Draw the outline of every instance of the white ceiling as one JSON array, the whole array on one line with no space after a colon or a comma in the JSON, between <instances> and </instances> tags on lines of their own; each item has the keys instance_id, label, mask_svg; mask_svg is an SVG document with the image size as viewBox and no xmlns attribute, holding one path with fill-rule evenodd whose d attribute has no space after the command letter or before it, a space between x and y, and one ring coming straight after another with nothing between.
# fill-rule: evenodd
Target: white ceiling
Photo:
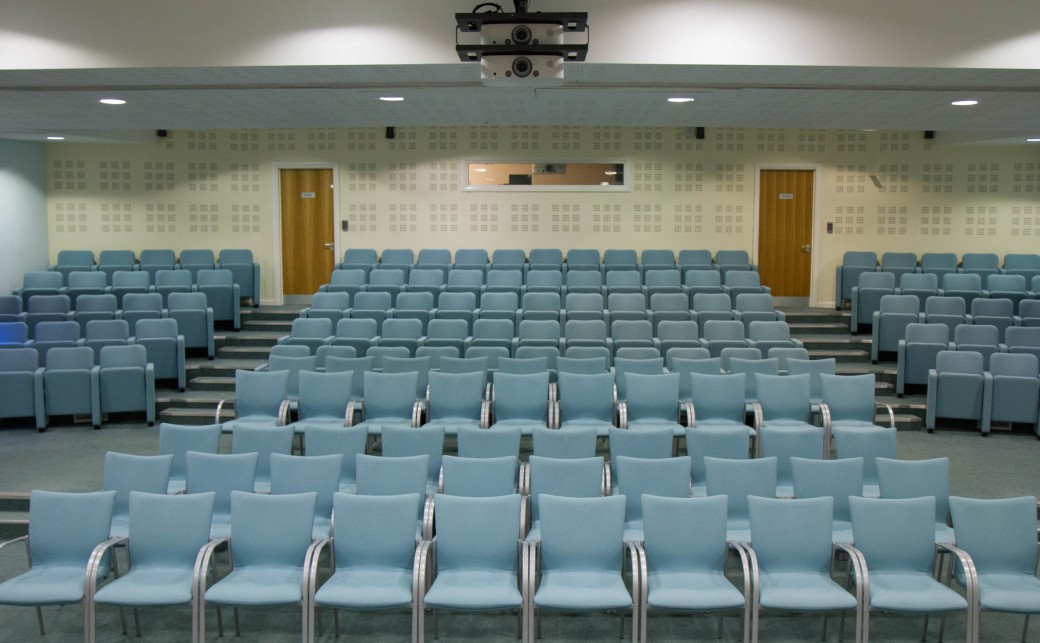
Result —
<instances>
[{"instance_id":1,"label":"white ceiling","mask_svg":"<svg viewBox=\"0 0 1040 643\"><path fill-rule=\"evenodd\" d=\"M478 64L458 64L35 70L0 70L0 137L39 140L51 134L82 141L153 141L157 129L178 130L465 125L592 125L909 130L935 130L937 143L1024 143L1027 136L1040 136L1040 69L989 69L621 64L572 63L567 65L565 85L554 89L508 89L482 86ZM105 95L127 99L127 105L107 108L96 101ZM952 107L950 101L969 98L980 101L976 107ZM693 103L670 104L664 98L679 95L697 98ZM404 102L388 103L377 100L382 95L404 96Z\"/></svg>"}]
</instances>

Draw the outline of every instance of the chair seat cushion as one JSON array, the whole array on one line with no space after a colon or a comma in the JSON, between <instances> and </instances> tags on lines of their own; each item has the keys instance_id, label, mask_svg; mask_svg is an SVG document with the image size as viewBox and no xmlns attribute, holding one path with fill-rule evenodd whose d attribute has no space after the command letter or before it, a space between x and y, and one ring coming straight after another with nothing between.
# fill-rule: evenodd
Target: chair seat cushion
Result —
<instances>
[{"instance_id":1,"label":"chair seat cushion","mask_svg":"<svg viewBox=\"0 0 1040 643\"><path fill-rule=\"evenodd\" d=\"M205 601L212 603L257 606L292 604L301 601L302 569L295 567L248 567L234 570L208 589L205 594Z\"/></svg>"},{"instance_id":2,"label":"chair seat cushion","mask_svg":"<svg viewBox=\"0 0 1040 643\"><path fill-rule=\"evenodd\" d=\"M984 610L994 610L1017 613L1034 614L1040 612L1040 579L1028 574L1002 573L979 573L980 607Z\"/></svg>"},{"instance_id":3,"label":"chair seat cushion","mask_svg":"<svg viewBox=\"0 0 1040 643\"><path fill-rule=\"evenodd\" d=\"M722 574L711 572L681 571L659 571L648 574L648 605L656 608L682 610L717 610L744 607L744 595Z\"/></svg>"},{"instance_id":4,"label":"chair seat cushion","mask_svg":"<svg viewBox=\"0 0 1040 643\"><path fill-rule=\"evenodd\" d=\"M962 596L934 579L930 574L899 572L886 573L872 570L870 574L870 604L873 609L907 612L934 612L966 609L967 603Z\"/></svg>"},{"instance_id":5,"label":"chair seat cushion","mask_svg":"<svg viewBox=\"0 0 1040 643\"><path fill-rule=\"evenodd\" d=\"M315 594L315 603L320 605L358 609L375 609L406 606L410 605L412 600L412 578L410 570L383 569L348 569L338 571L323 584Z\"/></svg>"},{"instance_id":6,"label":"chair seat cushion","mask_svg":"<svg viewBox=\"0 0 1040 643\"><path fill-rule=\"evenodd\" d=\"M632 606L632 599L618 572L582 570L554 570L544 572L534 598L535 604L540 607L567 610L592 610L625 608Z\"/></svg>"},{"instance_id":7,"label":"chair seat cushion","mask_svg":"<svg viewBox=\"0 0 1040 643\"><path fill-rule=\"evenodd\" d=\"M797 572L773 572L760 575L760 603L762 607L786 610L809 611L827 611L856 609L856 598L836 583L813 573Z\"/></svg>"},{"instance_id":8,"label":"chair seat cushion","mask_svg":"<svg viewBox=\"0 0 1040 643\"><path fill-rule=\"evenodd\" d=\"M0 604L19 605L42 605L76 603L84 598L84 576L86 565L77 567L53 567L35 568L5 582L0 585Z\"/></svg>"},{"instance_id":9,"label":"chair seat cushion","mask_svg":"<svg viewBox=\"0 0 1040 643\"><path fill-rule=\"evenodd\" d=\"M439 572L433 584L426 594L425 603L428 607L467 610L488 610L521 607L522 601L515 573L478 570L451 570Z\"/></svg>"},{"instance_id":10,"label":"chair seat cushion","mask_svg":"<svg viewBox=\"0 0 1040 643\"><path fill-rule=\"evenodd\" d=\"M156 567L131 571L118 579L99 589L95 595L95 602L125 606L177 605L190 603L192 599L191 587L193 579L191 570Z\"/></svg>"}]
</instances>

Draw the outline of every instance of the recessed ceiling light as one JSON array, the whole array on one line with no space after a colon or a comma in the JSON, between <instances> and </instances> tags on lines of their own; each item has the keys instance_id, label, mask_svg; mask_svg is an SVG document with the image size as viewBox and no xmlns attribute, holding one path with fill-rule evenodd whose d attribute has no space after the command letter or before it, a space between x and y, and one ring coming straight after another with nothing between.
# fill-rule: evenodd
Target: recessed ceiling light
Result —
<instances>
[{"instance_id":1,"label":"recessed ceiling light","mask_svg":"<svg viewBox=\"0 0 1040 643\"><path fill-rule=\"evenodd\" d=\"M378 99L385 102L399 102L404 101L404 97L398 96L382 96Z\"/></svg>"},{"instance_id":2,"label":"recessed ceiling light","mask_svg":"<svg viewBox=\"0 0 1040 643\"><path fill-rule=\"evenodd\" d=\"M65 137L61 136L47 136L46 139L49 140L54 141L58 141L65 140Z\"/></svg>"},{"instance_id":3,"label":"recessed ceiling light","mask_svg":"<svg viewBox=\"0 0 1040 643\"><path fill-rule=\"evenodd\" d=\"M1025 140L1028 142L1040 142L1040 138L1029 138Z\"/></svg>"},{"instance_id":4,"label":"recessed ceiling light","mask_svg":"<svg viewBox=\"0 0 1040 643\"><path fill-rule=\"evenodd\" d=\"M474 172L480 173L484 173L487 172L487 168L479 167L478 168L474 168Z\"/></svg>"},{"instance_id":5,"label":"recessed ceiling light","mask_svg":"<svg viewBox=\"0 0 1040 643\"><path fill-rule=\"evenodd\" d=\"M978 104L978 100L970 99L963 100L956 100L951 102L951 106L973 106Z\"/></svg>"},{"instance_id":6,"label":"recessed ceiling light","mask_svg":"<svg viewBox=\"0 0 1040 643\"><path fill-rule=\"evenodd\" d=\"M671 103L687 103L694 102L695 99L692 97L670 97L666 100Z\"/></svg>"},{"instance_id":7,"label":"recessed ceiling light","mask_svg":"<svg viewBox=\"0 0 1040 643\"><path fill-rule=\"evenodd\" d=\"M98 101L99 102L106 105L122 105L126 103L126 101L122 99L116 98L103 98Z\"/></svg>"},{"instance_id":8,"label":"recessed ceiling light","mask_svg":"<svg viewBox=\"0 0 1040 643\"><path fill-rule=\"evenodd\" d=\"M608 176L616 176L618 172L614 171L605 171L604 174Z\"/></svg>"}]
</instances>

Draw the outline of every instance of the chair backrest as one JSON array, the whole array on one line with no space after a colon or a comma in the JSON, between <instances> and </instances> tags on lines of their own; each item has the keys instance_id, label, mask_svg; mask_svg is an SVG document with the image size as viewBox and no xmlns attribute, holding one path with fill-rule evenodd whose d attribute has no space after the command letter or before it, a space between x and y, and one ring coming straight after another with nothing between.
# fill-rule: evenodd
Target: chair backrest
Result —
<instances>
[{"instance_id":1,"label":"chair backrest","mask_svg":"<svg viewBox=\"0 0 1040 643\"><path fill-rule=\"evenodd\" d=\"M87 250L60 250L57 255L57 265L62 266L91 266L95 264L93 251Z\"/></svg>"},{"instance_id":2,"label":"chair backrest","mask_svg":"<svg viewBox=\"0 0 1040 643\"><path fill-rule=\"evenodd\" d=\"M941 323L911 323L907 325L905 335L905 341L907 345L915 343L923 343L946 344L949 340L949 327Z\"/></svg>"},{"instance_id":3,"label":"chair backrest","mask_svg":"<svg viewBox=\"0 0 1040 643\"><path fill-rule=\"evenodd\" d=\"M173 455L158 455L150 456L111 452L106 452L104 460L102 491L116 491L116 498L113 510L113 517L120 516L125 520L129 512L130 492L137 491L154 494L166 494L171 470Z\"/></svg>"},{"instance_id":4,"label":"chair backrest","mask_svg":"<svg viewBox=\"0 0 1040 643\"><path fill-rule=\"evenodd\" d=\"M495 375L495 388L494 409L497 420L508 419L512 420L525 419L535 422L544 422L546 418L549 392L549 372L544 370L526 374L517 374L500 371Z\"/></svg>"},{"instance_id":5,"label":"chair backrest","mask_svg":"<svg viewBox=\"0 0 1040 643\"><path fill-rule=\"evenodd\" d=\"M1035 540L1037 498L1033 496L999 499L975 499L954 496L949 499L950 509L957 535L957 546L968 552L979 574L1008 573L1029 577L1034 576L1037 567L1038 551Z\"/></svg>"},{"instance_id":6,"label":"chair backrest","mask_svg":"<svg viewBox=\"0 0 1040 643\"><path fill-rule=\"evenodd\" d=\"M367 284L367 275L365 271L360 269L335 269L330 276L330 286L362 286Z\"/></svg>"},{"instance_id":7,"label":"chair backrest","mask_svg":"<svg viewBox=\"0 0 1040 643\"><path fill-rule=\"evenodd\" d=\"M251 250L247 249L223 249L219 251L218 258L219 263L224 264L249 264L253 263L253 255Z\"/></svg>"},{"instance_id":8,"label":"chair backrest","mask_svg":"<svg viewBox=\"0 0 1040 643\"><path fill-rule=\"evenodd\" d=\"M620 573L623 553L622 537L625 517L625 498L621 496L574 498L542 494L540 499L541 551L543 572L554 569L577 570L589 570Z\"/></svg>"},{"instance_id":9,"label":"chair backrest","mask_svg":"<svg viewBox=\"0 0 1040 643\"><path fill-rule=\"evenodd\" d=\"M124 320L91 320L87 322L84 336L86 340L127 340L130 335L130 331L129 324ZM38 326L37 335L37 339L40 339L40 332L41 330Z\"/></svg>"},{"instance_id":10,"label":"chair backrest","mask_svg":"<svg viewBox=\"0 0 1040 643\"><path fill-rule=\"evenodd\" d=\"M270 490L273 495L296 494L310 492L316 492L314 515L327 521L331 520L333 505L333 496L339 489L343 455L337 454L299 456L281 453L272 453L270 457Z\"/></svg>"},{"instance_id":11,"label":"chair backrest","mask_svg":"<svg viewBox=\"0 0 1040 643\"><path fill-rule=\"evenodd\" d=\"M479 497L487 497L509 495L515 493L518 467L518 457L514 455L495 457L469 457L445 455L442 462L443 486L441 493L454 496Z\"/></svg>"},{"instance_id":12,"label":"chair backrest","mask_svg":"<svg viewBox=\"0 0 1040 643\"><path fill-rule=\"evenodd\" d=\"M35 342L73 341L80 339L80 328L79 324L73 321L45 321L37 324L35 332Z\"/></svg>"},{"instance_id":13,"label":"chair backrest","mask_svg":"<svg viewBox=\"0 0 1040 643\"><path fill-rule=\"evenodd\" d=\"M142 266L149 265L149 266L164 267L171 269L175 266L176 258L174 251L169 249L145 249L140 252L139 260Z\"/></svg>"},{"instance_id":14,"label":"chair backrest","mask_svg":"<svg viewBox=\"0 0 1040 643\"><path fill-rule=\"evenodd\" d=\"M626 375L626 396L629 422L652 420L665 422L678 423L679 383L680 375L676 373L667 373L645 374L631 372Z\"/></svg>"},{"instance_id":15,"label":"chair backrest","mask_svg":"<svg viewBox=\"0 0 1040 643\"><path fill-rule=\"evenodd\" d=\"M744 423L746 409L745 405L746 377L745 373L725 374L705 374L692 371L688 376L691 381L691 399L694 409L696 422L701 423L712 420L721 420Z\"/></svg>"},{"instance_id":16,"label":"chair backrest","mask_svg":"<svg viewBox=\"0 0 1040 643\"><path fill-rule=\"evenodd\" d=\"M31 490L29 498L29 512L28 543L33 567L62 566L85 569L93 549L109 538L116 491L74 493Z\"/></svg>"},{"instance_id":17,"label":"chair backrest","mask_svg":"<svg viewBox=\"0 0 1040 643\"><path fill-rule=\"evenodd\" d=\"M883 458L876 458L880 493L882 498L912 498L930 496L935 498L934 522L945 523L949 512L949 459L945 457L920 460L902 460Z\"/></svg>"},{"instance_id":18,"label":"chair backrest","mask_svg":"<svg viewBox=\"0 0 1040 643\"><path fill-rule=\"evenodd\" d=\"M162 296L157 293L127 293L122 300L122 310L127 311L131 310L138 311L161 311L162 307Z\"/></svg>"},{"instance_id":19,"label":"chair backrest","mask_svg":"<svg viewBox=\"0 0 1040 643\"><path fill-rule=\"evenodd\" d=\"M1001 376L1010 376L1032 378L1037 378L1040 361L1035 354L1023 353L994 353L990 358L989 371L994 377Z\"/></svg>"},{"instance_id":20,"label":"chair backrest","mask_svg":"<svg viewBox=\"0 0 1040 643\"><path fill-rule=\"evenodd\" d=\"M608 363L606 357L585 357L581 358L573 357L558 357L556 360L556 366L558 373L589 374L600 374L608 371Z\"/></svg>"},{"instance_id":21,"label":"chair backrest","mask_svg":"<svg viewBox=\"0 0 1040 643\"><path fill-rule=\"evenodd\" d=\"M235 373L235 409L237 417L256 415L277 416L282 402L287 398L289 390L289 381L290 375L288 371L257 372L238 369Z\"/></svg>"},{"instance_id":22,"label":"chair backrest","mask_svg":"<svg viewBox=\"0 0 1040 643\"><path fill-rule=\"evenodd\" d=\"M121 346L103 346L100 351L98 363L102 371L111 368L120 368L135 367L143 370L148 363L147 350L144 346L138 344Z\"/></svg>"},{"instance_id":23,"label":"chair backrest","mask_svg":"<svg viewBox=\"0 0 1040 643\"><path fill-rule=\"evenodd\" d=\"M524 251L519 249L498 249L493 251L491 261L494 267L499 267L506 264L511 269L521 269L525 263L526 259Z\"/></svg>"},{"instance_id":24,"label":"chair backrest","mask_svg":"<svg viewBox=\"0 0 1040 643\"><path fill-rule=\"evenodd\" d=\"M398 458L424 455L428 457L427 484L435 486L439 478L443 456L445 431L444 427L425 427L418 430L410 428L394 426L384 426L382 430L382 453L384 457Z\"/></svg>"},{"instance_id":25,"label":"chair backrest","mask_svg":"<svg viewBox=\"0 0 1040 643\"><path fill-rule=\"evenodd\" d=\"M821 401L829 407L831 421L854 420L873 423L875 416L875 373L866 373L858 375L843 375L821 374Z\"/></svg>"},{"instance_id":26,"label":"chair backrest","mask_svg":"<svg viewBox=\"0 0 1040 643\"><path fill-rule=\"evenodd\" d=\"M981 293L982 285L982 280L980 275L972 273L949 273L942 276L942 289L945 291L972 291ZM965 262L967 259L967 255L965 255Z\"/></svg>"},{"instance_id":27,"label":"chair backrest","mask_svg":"<svg viewBox=\"0 0 1040 643\"><path fill-rule=\"evenodd\" d=\"M104 272L94 271L77 271L69 274L68 279L68 285L70 289L77 288L105 288L107 276Z\"/></svg>"},{"instance_id":28,"label":"chair backrest","mask_svg":"<svg viewBox=\"0 0 1040 643\"><path fill-rule=\"evenodd\" d=\"M344 493L336 493L334 497L334 514L336 521L334 536L335 565L338 570L353 568L389 568L411 573L416 545L415 539L416 517L425 496L415 493L377 497Z\"/></svg>"},{"instance_id":29,"label":"chair backrest","mask_svg":"<svg viewBox=\"0 0 1040 643\"><path fill-rule=\"evenodd\" d=\"M23 372L32 373L39 367L39 353L35 350L31 348L10 348L8 349L0 350L0 373L8 373Z\"/></svg>"},{"instance_id":30,"label":"chair backrest","mask_svg":"<svg viewBox=\"0 0 1040 643\"><path fill-rule=\"evenodd\" d=\"M172 338L176 338L178 334L178 326L176 320L167 318L168 319L141 319L136 322L134 332L136 339ZM298 347L306 350L306 347Z\"/></svg>"},{"instance_id":31,"label":"chair backrest","mask_svg":"<svg viewBox=\"0 0 1040 643\"><path fill-rule=\"evenodd\" d=\"M129 492L129 553L135 569L164 568L178 568L184 571L193 570L199 550L209 541L215 496L214 492L171 495L148 493L134 490Z\"/></svg>"},{"instance_id":32,"label":"chair backrest","mask_svg":"<svg viewBox=\"0 0 1040 643\"><path fill-rule=\"evenodd\" d=\"M311 544L317 492L280 495L257 494L234 490L231 494L231 522L232 560L235 568L243 568L251 566L286 569L304 569L306 555Z\"/></svg>"},{"instance_id":33,"label":"chair backrest","mask_svg":"<svg viewBox=\"0 0 1040 643\"><path fill-rule=\"evenodd\" d=\"M713 263L710 251L702 249L685 249L679 251L678 260L679 266L689 266L693 265L711 267Z\"/></svg>"},{"instance_id":34,"label":"chair backrest","mask_svg":"<svg viewBox=\"0 0 1040 643\"><path fill-rule=\"evenodd\" d=\"M845 251L842 263L843 267L856 266L877 267L877 253L870 251Z\"/></svg>"},{"instance_id":35,"label":"chair backrest","mask_svg":"<svg viewBox=\"0 0 1040 643\"><path fill-rule=\"evenodd\" d=\"M1014 274L993 274L986 277L986 289L992 292L1025 292L1027 283L1025 276Z\"/></svg>"},{"instance_id":36,"label":"chair backrest","mask_svg":"<svg viewBox=\"0 0 1040 643\"><path fill-rule=\"evenodd\" d=\"M984 358L982 354L974 351L940 351L936 356L936 365L935 370L939 373L958 373L975 374L981 376L984 370Z\"/></svg>"},{"instance_id":37,"label":"chair backrest","mask_svg":"<svg viewBox=\"0 0 1040 643\"><path fill-rule=\"evenodd\" d=\"M67 313L71 311L71 299L66 295L59 294L55 295L34 295L30 297L27 309L29 314L40 313Z\"/></svg>"},{"instance_id":38,"label":"chair backrest","mask_svg":"<svg viewBox=\"0 0 1040 643\"><path fill-rule=\"evenodd\" d=\"M753 375L757 380L756 389L759 405L761 406L763 418L767 421L778 419L786 419L807 421L810 410L810 376L806 374L792 375L772 375L757 373Z\"/></svg>"},{"instance_id":39,"label":"chair backrest","mask_svg":"<svg viewBox=\"0 0 1040 643\"><path fill-rule=\"evenodd\" d=\"M146 271L116 271L112 276L112 288L148 288L151 284L151 275Z\"/></svg>"},{"instance_id":40,"label":"chair backrest","mask_svg":"<svg viewBox=\"0 0 1040 643\"><path fill-rule=\"evenodd\" d=\"M425 498L430 459L428 455L421 455L401 457L373 456L359 453L356 457L357 483L357 494L362 495L397 495L407 493L416 493Z\"/></svg>"},{"instance_id":41,"label":"chair backrest","mask_svg":"<svg viewBox=\"0 0 1040 643\"><path fill-rule=\"evenodd\" d=\"M821 573L828 573L832 554L833 499L829 497L798 499L781 499L752 496L747 499L752 543L760 567L766 571L799 571Z\"/></svg>"},{"instance_id":42,"label":"chair backrest","mask_svg":"<svg viewBox=\"0 0 1040 643\"><path fill-rule=\"evenodd\" d=\"M331 417L340 418L346 423L346 412L353 388L354 372L318 372L311 370L301 370L298 374L299 399L298 404L300 421L303 422L310 418L319 417Z\"/></svg>"},{"instance_id":43,"label":"chair backrest","mask_svg":"<svg viewBox=\"0 0 1040 643\"><path fill-rule=\"evenodd\" d=\"M226 517L230 511L230 494L234 490L253 492L259 454L254 452L234 454L207 453L188 451L186 455L186 494L215 492L214 507L214 514L220 514Z\"/></svg>"},{"instance_id":44,"label":"chair backrest","mask_svg":"<svg viewBox=\"0 0 1040 643\"><path fill-rule=\"evenodd\" d=\"M774 498L776 493L778 464L777 457L769 457L749 459L735 459L704 457L706 494L710 496L723 495L727 497L728 517L748 519L748 497L753 496Z\"/></svg>"},{"instance_id":45,"label":"chair backrest","mask_svg":"<svg viewBox=\"0 0 1040 643\"><path fill-rule=\"evenodd\" d=\"M747 251L743 250L717 250L715 258L716 264L720 266L750 266L750 260Z\"/></svg>"},{"instance_id":46,"label":"chair backrest","mask_svg":"<svg viewBox=\"0 0 1040 643\"><path fill-rule=\"evenodd\" d=\"M726 499L721 497L693 498L669 498L646 495L642 500L644 547L648 571L652 574L659 572L672 571L681 573L693 571L724 571L728 549L726 541L727 513Z\"/></svg>"},{"instance_id":47,"label":"chair backrest","mask_svg":"<svg viewBox=\"0 0 1040 643\"><path fill-rule=\"evenodd\" d=\"M115 296L111 294L90 294L77 297L76 308L77 313L88 312L110 312L114 314L117 309L117 300Z\"/></svg>"},{"instance_id":48,"label":"chair backrest","mask_svg":"<svg viewBox=\"0 0 1040 643\"><path fill-rule=\"evenodd\" d=\"M727 287L748 288L756 288L761 286L758 272L746 271L729 271L725 273L724 282Z\"/></svg>"},{"instance_id":49,"label":"chair backrest","mask_svg":"<svg viewBox=\"0 0 1040 643\"><path fill-rule=\"evenodd\" d=\"M972 301L971 306L971 314L976 317L1001 317L1012 318L1014 313L1014 304L1011 299L1003 298L990 299L982 298L977 298Z\"/></svg>"},{"instance_id":50,"label":"chair backrest","mask_svg":"<svg viewBox=\"0 0 1040 643\"><path fill-rule=\"evenodd\" d=\"M562 273L559 269L535 269L535 264L532 264L532 269L528 274L526 280L529 289L550 289L559 290L562 286L564 281Z\"/></svg>"},{"instance_id":51,"label":"chair backrest","mask_svg":"<svg viewBox=\"0 0 1040 643\"><path fill-rule=\"evenodd\" d=\"M616 290L623 292L642 290L642 279L638 270L632 269L620 269L616 266L612 269L608 268L605 278L605 284L610 292Z\"/></svg>"},{"instance_id":52,"label":"chair backrest","mask_svg":"<svg viewBox=\"0 0 1040 643\"><path fill-rule=\"evenodd\" d=\"M615 478L612 482L617 483L617 458L623 456L647 459L660 459L672 457L673 433L669 428L632 431L612 427L609 431L610 460L611 470L615 472Z\"/></svg>"},{"instance_id":53,"label":"chair backrest","mask_svg":"<svg viewBox=\"0 0 1040 643\"><path fill-rule=\"evenodd\" d=\"M565 280L568 290L578 291L579 289L589 291L599 291L603 283L603 275L597 270L572 269L567 272Z\"/></svg>"},{"instance_id":54,"label":"chair backrest","mask_svg":"<svg viewBox=\"0 0 1040 643\"><path fill-rule=\"evenodd\" d=\"M966 304L963 298L946 296L941 297L937 296L931 296L925 302L925 312L926 318L930 315L957 315L962 316L966 314L967 308Z\"/></svg>"},{"instance_id":55,"label":"chair backrest","mask_svg":"<svg viewBox=\"0 0 1040 643\"><path fill-rule=\"evenodd\" d=\"M536 374L548 370L549 366L549 361L547 357L543 356L538 357L518 358L499 358L498 363L498 371L496 374L496 382L501 374Z\"/></svg>"},{"instance_id":56,"label":"chair backrest","mask_svg":"<svg viewBox=\"0 0 1040 643\"><path fill-rule=\"evenodd\" d=\"M430 372L429 415L431 420L449 417L479 420L483 395L486 384L486 372L465 372L455 373L443 372ZM442 370L444 361L442 358Z\"/></svg>"},{"instance_id":57,"label":"chair backrest","mask_svg":"<svg viewBox=\"0 0 1040 643\"><path fill-rule=\"evenodd\" d=\"M436 549L438 573L491 571L516 575L519 565L516 540L519 529L521 497L517 494L493 497L467 497L438 494L435 499L437 510L434 518L437 532Z\"/></svg>"},{"instance_id":58,"label":"chair backrest","mask_svg":"<svg viewBox=\"0 0 1040 643\"><path fill-rule=\"evenodd\" d=\"M349 293L343 292L316 292L312 297L311 306L311 310L329 310L344 311L350 307L350 297ZM417 295L420 294L429 294L427 293L412 293Z\"/></svg>"},{"instance_id":59,"label":"chair backrest","mask_svg":"<svg viewBox=\"0 0 1040 643\"><path fill-rule=\"evenodd\" d=\"M613 415L614 373L581 374L558 372L558 382L561 422L573 419L593 419L610 422Z\"/></svg>"},{"instance_id":60,"label":"chair backrest","mask_svg":"<svg viewBox=\"0 0 1040 643\"><path fill-rule=\"evenodd\" d=\"M788 368L788 375L810 374L810 395L813 400L819 399L821 392L821 380L820 375L824 373L832 374L836 374L836 358L826 358L822 359L789 359L787 364Z\"/></svg>"},{"instance_id":61,"label":"chair backrest","mask_svg":"<svg viewBox=\"0 0 1040 643\"><path fill-rule=\"evenodd\" d=\"M864 272L859 275L858 284L858 288L863 289L868 288L887 289L891 290L895 288L896 282L895 275L890 272Z\"/></svg>"},{"instance_id":62,"label":"chair backrest","mask_svg":"<svg viewBox=\"0 0 1040 643\"><path fill-rule=\"evenodd\" d=\"M419 376L418 372L384 373L366 370L363 374L363 386L366 418L392 417L397 418L410 418L416 398L417 381Z\"/></svg>"},{"instance_id":63,"label":"chair backrest","mask_svg":"<svg viewBox=\"0 0 1040 643\"><path fill-rule=\"evenodd\" d=\"M863 458L831 459L826 460L810 458L791 457L791 465L794 494L795 498L830 497L834 499L833 512L833 520L851 521L849 502L850 497L862 496L864 463Z\"/></svg>"},{"instance_id":64,"label":"chair backrest","mask_svg":"<svg viewBox=\"0 0 1040 643\"><path fill-rule=\"evenodd\" d=\"M641 255L641 259L644 266L675 266L675 253L669 249L647 249L642 251Z\"/></svg>"},{"instance_id":65,"label":"chair backrest","mask_svg":"<svg viewBox=\"0 0 1040 643\"><path fill-rule=\"evenodd\" d=\"M186 473L186 458L188 450L204 453L217 453L221 431L221 425L215 424L196 426L190 426L167 423L160 423L159 430L159 454L172 456L169 475L171 479L184 480Z\"/></svg>"},{"instance_id":66,"label":"chair backrest","mask_svg":"<svg viewBox=\"0 0 1040 643\"><path fill-rule=\"evenodd\" d=\"M705 458L710 457L730 459L749 459L749 435L746 428L734 426L718 426L691 428L686 428L686 441L687 453L690 459L692 481L700 486L705 484Z\"/></svg>"},{"instance_id":67,"label":"chair backrest","mask_svg":"<svg viewBox=\"0 0 1040 643\"><path fill-rule=\"evenodd\" d=\"M920 301L916 296L910 295L883 295L880 301L880 313L883 315L890 313L915 314L920 313Z\"/></svg>"},{"instance_id":68,"label":"chair backrest","mask_svg":"<svg viewBox=\"0 0 1040 643\"><path fill-rule=\"evenodd\" d=\"M212 266L215 262L214 251L207 249L199 249L195 250L187 249L181 251L179 260L182 265L208 265Z\"/></svg>"},{"instance_id":69,"label":"chair backrest","mask_svg":"<svg viewBox=\"0 0 1040 643\"><path fill-rule=\"evenodd\" d=\"M721 294L721 274L714 270L688 270L684 276L684 282L688 287L707 288L715 288Z\"/></svg>"},{"instance_id":70,"label":"chair backrest","mask_svg":"<svg viewBox=\"0 0 1040 643\"><path fill-rule=\"evenodd\" d=\"M294 436L294 429L290 427L272 427L253 425L241 425L235 427L232 438L232 454L254 453L258 454L255 476L255 482L267 484L270 480L270 465L271 455L280 454L290 455Z\"/></svg>"},{"instance_id":71,"label":"chair backrest","mask_svg":"<svg viewBox=\"0 0 1040 643\"><path fill-rule=\"evenodd\" d=\"M457 433L457 455L464 458L495 458L511 456L519 458L521 437L522 433L520 427L504 428L500 427L494 430L481 429L469 426L460 426Z\"/></svg>"},{"instance_id":72,"label":"chair backrest","mask_svg":"<svg viewBox=\"0 0 1040 643\"><path fill-rule=\"evenodd\" d=\"M929 575L933 570L935 554L935 526L932 517L935 511L936 500L930 496L897 499L881 498L850 498L855 546L864 556L870 570L881 572L902 571Z\"/></svg>"},{"instance_id":73,"label":"chair backrest","mask_svg":"<svg viewBox=\"0 0 1040 643\"><path fill-rule=\"evenodd\" d=\"M978 346L987 345L996 347L999 343L999 331L998 327L987 324L960 324L954 328L954 335L953 340L956 345L973 345Z\"/></svg>"},{"instance_id":74,"label":"chair backrest","mask_svg":"<svg viewBox=\"0 0 1040 643\"><path fill-rule=\"evenodd\" d=\"M742 322L737 321L715 320L708 320L703 327L703 338L708 341L722 341L745 340L745 327Z\"/></svg>"},{"instance_id":75,"label":"chair backrest","mask_svg":"<svg viewBox=\"0 0 1040 643\"><path fill-rule=\"evenodd\" d=\"M1040 347L1040 327L1009 326L1006 330L1005 343L1013 353L1016 347L1021 348L1036 348Z\"/></svg>"},{"instance_id":76,"label":"chair backrest","mask_svg":"<svg viewBox=\"0 0 1040 643\"><path fill-rule=\"evenodd\" d=\"M46 355L46 368L49 370L89 370L94 366L95 358L94 352L90 347L64 347L54 348L48 351Z\"/></svg>"},{"instance_id":77,"label":"chair backrest","mask_svg":"<svg viewBox=\"0 0 1040 643\"><path fill-rule=\"evenodd\" d=\"M532 430L532 452L533 456L557 459L589 458L595 456L597 437L595 427L587 427L571 428L566 431L535 426Z\"/></svg>"},{"instance_id":78,"label":"chair backrest","mask_svg":"<svg viewBox=\"0 0 1040 643\"><path fill-rule=\"evenodd\" d=\"M917 291L924 290L930 290L934 291L938 289L938 276L933 273L903 273L899 279L899 288L902 290L913 290Z\"/></svg>"},{"instance_id":79,"label":"chair backrest","mask_svg":"<svg viewBox=\"0 0 1040 643\"><path fill-rule=\"evenodd\" d=\"M617 386L619 399L627 399L627 381L626 377L629 373L649 375L658 375L663 373L664 365L664 359L660 357L641 359L622 358L615 358L614 366L615 368L615 378Z\"/></svg>"},{"instance_id":80,"label":"chair backrest","mask_svg":"<svg viewBox=\"0 0 1040 643\"><path fill-rule=\"evenodd\" d=\"M643 520L642 499L644 495L677 498L689 498L691 491L691 462L688 456L648 459L618 455L617 462L618 493L626 498L626 521Z\"/></svg>"},{"instance_id":81,"label":"chair backrest","mask_svg":"<svg viewBox=\"0 0 1040 643\"><path fill-rule=\"evenodd\" d=\"M486 283L489 290L500 289L519 289L523 284L523 274L521 270L494 269L489 271L486 277Z\"/></svg>"}]
</instances>

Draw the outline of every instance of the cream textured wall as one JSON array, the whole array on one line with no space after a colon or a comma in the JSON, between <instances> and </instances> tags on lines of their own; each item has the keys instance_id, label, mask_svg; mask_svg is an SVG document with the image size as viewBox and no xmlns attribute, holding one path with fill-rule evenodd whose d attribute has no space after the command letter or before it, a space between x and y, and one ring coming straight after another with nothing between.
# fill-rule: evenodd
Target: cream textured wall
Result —
<instances>
[{"instance_id":1,"label":"cream textured wall","mask_svg":"<svg viewBox=\"0 0 1040 643\"><path fill-rule=\"evenodd\" d=\"M756 178L759 167L816 168L814 303L831 304L834 268L846 250L987 252L1040 252L1040 147L942 146L941 139L925 140L921 132L709 129L704 140L695 139L693 128L551 127L398 128L392 141L379 129L176 131L156 145L47 145L47 204L51 260L60 249L251 248L263 267L263 300L277 301L281 287L274 283L276 164L336 163L340 217L350 221L350 233L338 233L337 254L349 247L535 248L546 247L745 249L755 254ZM631 190L623 193L555 192L462 192L465 161L478 159L543 161L595 160L628 162Z\"/></svg>"}]
</instances>

